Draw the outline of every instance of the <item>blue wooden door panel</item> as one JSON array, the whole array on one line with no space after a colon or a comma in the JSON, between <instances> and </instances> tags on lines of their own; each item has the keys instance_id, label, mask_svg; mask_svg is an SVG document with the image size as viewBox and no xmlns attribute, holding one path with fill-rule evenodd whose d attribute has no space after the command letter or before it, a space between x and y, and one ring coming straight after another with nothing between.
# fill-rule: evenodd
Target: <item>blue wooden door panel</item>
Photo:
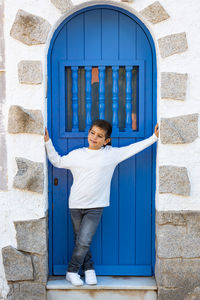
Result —
<instances>
[{"instance_id":1,"label":"blue wooden door panel","mask_svg":"<svg viewBox=\"0 0 200 300\"><path fill-rule=\"evenodd\" d=\"M151 152L150 154L147 148L146 150L136 156L136 199L137 199L135 212L136 214L136 264L140 264L142 263L147 264L151 262L151 203L151 189L149 189L149 181L151 181L151 177L148 171L149 167L149 160L151 156Z\"/></svg>"},{"instance_id":2,"label":"blue wooden door panel","mask_svg":"<svg viewBox=\"0 0 200 300\"><path fill-rule=\"evenodd\" d=\"M102 12L102 60L110 59L115 60L117 60L119 51L118 48L118 12L113 10L103 9Z\"/></svg>"},{"instance_id":3,"label":"blue wooden door panel","mask_svg":"<svg viewBox=\"0 0 200 300\"><path fill-rule=\"evenodd\" d=\"M118 199L119 195L118 190L118 168L116 168L112 178L111 187L110 202L110 206L105 208L103 215L102 222L102 231L103 229L102 242L103 249L102 256L102 264L105 265L114 265L119 262L118 261L118 250L119 238L118 234L119 230L118 213ZM114 146L118 146L118 140L116 139L112 139L112 145Z\"/></svg>"},{"instance_id":4,"label":"blue wooden door panel","mask_svg":"<svg viewBox=\"0 0 200 300\"><path fill-rule=\"evenodd\" d=\"M53 195L52 199L53 203L53 221L52 225L53 243L53 257L52 257L54 264L59 266L66 263L64 254L67 250L67 242L65 239L65 232L63 229L67 230L67 218L63 214L65 210L66 206L66 192L68 189L66 177L66 172L68 171L56 168L53 168L53 178L58 178L58 186L53 186ZM56 146L57 150L61 155L65 153L67 142L67 140L61 140L57 138L57 130L56 121L59 117L58 111L58 107L55 99L59 98L59 92L57 88L59 81L59 76L58 63L59 59L66 59L66 49L65 45L66 41L66 28L64 27L61 34L57 36L52 53L52 68L53 72L52 80L55 82L52 86L52 109L53 113L52 124L52 140L56 142ZM62 254L58 256L57 254L60 250L62 244ZM55 222L55 220L59 220L59 218L63 222Z\"/></svg>"},{"instance_id":5,"label":"blue wooden door panel","mask_svg":"<svg viewBox=\"0 0 200 300\"><path fill-rule=\"evenodd\" d=\"M84 16L85 15L81 14L79 15L78 15L68 22L67 27L67 50L66 55L67 53L67 59L71 60L75 59L76 61L77 59L82 60L84 59L84 25L83 27L84 21Z\"/></svg>"},{"instance_id":6,"label":"blue wooden door panel","mask_svg":"<svg viewBox=\"0 0 200 300\"><path fill-rule=\"evenodd\" d=\"M153 69L152 60L152 48L146 34L140 25L132 17L121 10L110 6L94 6L76 13L62 24L52 45L50 56L50 65L51 87L50 91L52 139L56 150L62 155L82 146L88 147L87 136L78 130L80 118L85 118L81 109L82 101L78 90L77 131L68 135L67 124L73 120L72 108L73 100L69 91L77 82L67 78L66 66L77 67L81 66L92 72L91 67L108 66L115 67L110 72L116 72L113 79L117 78L120 66L128 66L132 69L131 61L139 61L138 68L137 110L138 126L134 136L128 133L123 138L118 128L118 113L121 113L116 105L112 106L114 100L118 106L118 78L112 88L112 94L109 98L105 99L105 103L109 102L107 108L114 113L116 108L116 129L112 139L112 146L122 147L149 137L152 133L153 125L153 101L152 78ZM96 272L100 275L136 275L148 276L152 275L152 243L154 239L152 235L152 203L154 199L152 195L152 185L154 181L152 172L153 162L153 147L149 147L140 153L120 163L115 169L111 183L110 206L105 208L102 218L91 246ZM52 238L50 246L52 247L52 275L64 275L73 250L74 236L68 206L68 198L73 179L70 171L56 168L52 166L52 204L53 209L51 222L52 230ZM86 97L90 100L91 87L90 82L86 89ZM54 185L54 178L58 178L58 186ZM99 105L92 102L92 110L94 105ZM71 115L67 120L69 110ZM76 74L80 74L78 68ZM107 110L105 117L109 115ZM81 84L86 84L84 80Z\"/></svg>"},{"instance_id":7,"label":"blue wooden door panel","mask_svg":"<svg viewBox=\"0 0 200 300\"><path fill-rule=\"evenodd\" d=\"M136 59L136 47L137 43L136 38L136 31L137 25L131 18L127 18L127 16L123 14L119 14L119 24L120 22L119 31L119 59Z\"/></svg>"},{"instance_id":8,"label":"blue wooden door panel","mask_svg":"<svg viewBox=\"0 0 200 300\"><path fill-rule=\"evenodd\" d=\"M100 60L101 58L101 10L97 9L98 10L94 10L87 12L85 12L85 59L88 60Z\"/></svg>"},{"instance_id":9,"label":"blue wooden door panel","mask_svg":"<svg viewBox=\"0 0 200 300\"><path fill-rule=\"evenodd\" d=\"M120 164L118 168L119 168L119 229L120 227L119 236L119 260L120 264L131 264L129 265L135 264L135 233L136 229L135 218L136 218L135 213L136 200L135 197L135 157L131 157ZM130 144L130 139L121 139L119 146L122 147ZM132 140L131 138L131 142L135 142ZM129 249L129 251L126 250Z\"/></svg>"}]
</instances>

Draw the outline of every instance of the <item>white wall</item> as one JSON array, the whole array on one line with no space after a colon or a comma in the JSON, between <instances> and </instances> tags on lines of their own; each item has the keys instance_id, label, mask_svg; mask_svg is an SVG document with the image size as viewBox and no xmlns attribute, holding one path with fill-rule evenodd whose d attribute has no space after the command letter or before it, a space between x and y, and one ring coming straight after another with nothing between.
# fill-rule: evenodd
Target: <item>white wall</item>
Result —
<instances>
[{"instance_id":1,"label":"white wall","mask_svg":"<svg viewBox=\"0 0 200 300\"><path fill-rule=\"evenodd\" d=\"M200 1L196 0L188 1L159 0L170 16L169 20L153 25L146 23L152 34L157 48L157 39L166 35L181 32L186 32L188 43L188 50L182 54L178 54L162 59L158 56L158 120L162 117L168 117L200 112L200 95L199 90L200 74L199 70L200 62L199 48L200 42ZM22 9L33 14L43 17L54 27L61 16L60 12L51 4L50 0L21 0L19 1L5 0L5 41L6 63L6 93L7 109L5 112L5 126L7 129L7 120L9 107L14 104L23 106L24 108L41 110L46 124L46 113L45 84L37 85L25 85L19 84L17 74L17 65L20 60L42 60L44 65L45 70L47 46L43 45L28 46L12 38L9 33L15 18L18 9ZM46 164L45 151L43 141L43 136L39 135L25 134L7 134L8 162L8 191L0 191L1 207L0 230L0 248L9 245L16 247L15 231L13 221L39 218L43 216L48 204L47 195L47 172L45 179L45 189L43 195L35 193L21 191L12 188L13 179L16 173L17 169L15 158L19 156L35 161L44 162L46 169ZM156 193L156 206L158 210L200 210L200 201L199 197L200 191L199 177L200 171L200 140L198 137L193 143L184 145L163 145L158 142L157 173L157 191L158 189L158 166L170 164L178 166L186 166L191 183L191 194L189 197L167 194L160 194ZM160 100L160 73L164 71L167 72L173 72L188 73L188 83L186 101L168 100ZM131 8L138 12L155 1L148 0L135 0L131 3L122 5L120 1L115 1L116 4ZM8 291L8 287L5 278L4 270L2 262L2 257L0 255L0 295L5 296ZM74 5L79 5L85 1L73 0Z\"/></svg>"}]
</instances>

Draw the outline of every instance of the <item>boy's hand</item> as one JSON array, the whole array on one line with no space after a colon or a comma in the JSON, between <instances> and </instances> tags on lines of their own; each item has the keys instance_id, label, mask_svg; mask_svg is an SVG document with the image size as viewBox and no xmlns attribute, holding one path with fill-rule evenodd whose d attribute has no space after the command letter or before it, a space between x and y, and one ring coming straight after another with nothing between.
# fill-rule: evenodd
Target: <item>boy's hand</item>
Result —
<instances>
[{"instance_id":1,"label":"boy's hand","mask_svg":"<svg viewBox=\"0 0 200 300\"><path fill-rule=\"evenodd\" d=\"M155 127L155 131L154 131L156 136L158 137L159 135L158 122Z\"/></svg>"},{"instance_id":2,"label":"boy's hand","mask_svg":"<svg viewBox=\"0 0 200 300\"><path fill-rule=\"evenodd\" d=\"M44 140L46 143L49 139L49 136L47 128L45 126L45 131Z\"/></svg>"}]
</instances>

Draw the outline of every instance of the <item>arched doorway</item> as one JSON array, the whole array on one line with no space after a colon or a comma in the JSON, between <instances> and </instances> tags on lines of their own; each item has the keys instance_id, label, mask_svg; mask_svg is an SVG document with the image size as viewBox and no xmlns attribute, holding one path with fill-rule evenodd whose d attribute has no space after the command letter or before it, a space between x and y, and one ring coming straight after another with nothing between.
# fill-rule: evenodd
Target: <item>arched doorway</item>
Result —
<instances>
[{"instance_id":1,"label":"arched doorway","mask_svg":"<svg viewBox=\"0 0 200 300\"><path fill-rule=\"evenodd\" d=\"M95 5L76 12L62 22L55 32L50 45L48 56L48 126L54 146L59 153L63 155L76 148L87 146L87 132L92 120L100 117L109 121L113 124L112 146L118 147L127 145L141 140L150 136L156 123L156 71L155 50L150 34L142 22L136 17L123 9L109 5ZM155 230L154 226L155 186L155 144L118 165L114 173L111 186L111 205L105 209L91 248L95 264L95 268L98 275L125 275L152 276L154 267L154 238ZM50 275L64 275L71 255L73 244L73 232L68 210L68 198L72 180L72 176L69 170L58 169L49 164L49 263Z\"/></svg>"}]
</instances>

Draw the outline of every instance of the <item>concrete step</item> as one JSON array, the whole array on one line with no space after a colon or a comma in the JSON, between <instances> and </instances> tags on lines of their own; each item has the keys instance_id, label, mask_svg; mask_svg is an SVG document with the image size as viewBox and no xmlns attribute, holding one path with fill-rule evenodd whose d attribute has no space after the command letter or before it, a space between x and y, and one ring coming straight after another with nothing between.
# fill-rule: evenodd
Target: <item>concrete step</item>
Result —
<instances>
[{"instance_id":1,"label":"concrete step","mask_svg":"<svg viewBox=\"0 0 200 300\"><path fill-rule=\"evenodd\" d=\"M157 289L156 282L154 277L147 277L117 276L97 276L98 284L96 285L84 285L80 287L75 287L65 280L65 276L53 276L48 279L47 285L47 300L112 300L157 300Z\"/></svg>"}]
</instances>

